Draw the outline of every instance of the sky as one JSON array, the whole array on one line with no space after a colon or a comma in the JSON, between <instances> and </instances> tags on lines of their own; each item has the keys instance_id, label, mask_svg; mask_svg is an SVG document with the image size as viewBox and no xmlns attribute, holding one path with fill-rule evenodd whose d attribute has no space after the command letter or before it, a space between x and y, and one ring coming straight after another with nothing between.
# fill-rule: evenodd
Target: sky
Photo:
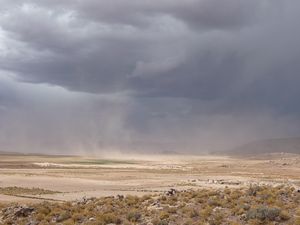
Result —
<instances>
[{"instance_id":1,"label":"sky","mask_svg":"<svg viewBox=\"0 0 300 225\"><path fill-rule=\"evenodd\" d=\"M172 151L197 153L227 149L254 140L269 138L300 136L300 28L299 23L300 0L142 0L116 0L112 1L96 0L0 0L0 151L14 151L62 154L75 153L100 153L114 151L130 151L143 152Z\"/></svg>"}]
</instances>

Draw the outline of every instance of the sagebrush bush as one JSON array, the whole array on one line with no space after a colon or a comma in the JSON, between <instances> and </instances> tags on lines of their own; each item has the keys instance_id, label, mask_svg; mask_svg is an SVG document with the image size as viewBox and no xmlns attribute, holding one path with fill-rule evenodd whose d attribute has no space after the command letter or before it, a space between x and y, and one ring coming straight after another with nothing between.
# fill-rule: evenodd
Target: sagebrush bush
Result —
<instances>
[{"instance_id":1,"label":"sagebrush bush","mask_svg":"<svg viewBox=\"0 0 300 225\"><path fill-rule=\"evenodd\" d=\"M273 208L263 207L263 206L258 208L249 210L246 215L247 219L249 220L251 219L266 220L274 221L280 214L281 210L277 208Z\"/></svg>"},{"instance_id":2,"label":"sagebrush bush","mask_svg":"<svg viewBox=\"0 0 300 225\"><path fill-rule=\"evenodd\" d=\"M19 205L0 205L0 218L2 218L1 224L7 225L9 224L26 225L36 221L39 225L58 224L76 224L93 225L120 224L128 225L137 224L142 224L165 225L185 224L198 225L202 224L219 225L244 225L248 224L252 225L273 224L277 223L289 225L300 225L300 194L291 187L280 186L276 187L266 186L250 186L249 188L231 189L227 188L223 190L193 190L178 192L171 196L163 194L157 195L139 197L135 196L115 197L110 197L73 202L61 203L45 202L32 205L34 211L26 217L15 217L12 208L17 208Z\"/></svg>"}]
</instances>

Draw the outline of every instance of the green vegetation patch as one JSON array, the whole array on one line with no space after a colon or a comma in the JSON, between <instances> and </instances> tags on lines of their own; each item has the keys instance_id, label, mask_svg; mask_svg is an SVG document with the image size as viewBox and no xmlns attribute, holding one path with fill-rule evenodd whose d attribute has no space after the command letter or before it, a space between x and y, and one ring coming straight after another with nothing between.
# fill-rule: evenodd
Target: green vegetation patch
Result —
<instances>
[{"instance_id":1,"label":"green vegetation patch","mask_svg":"<svg viewBox=\"0 0 300 225\"><path fill-rule=\"evenodd\" d=\"M89 165L103 165L120 164L134 164L138 163L133 161L127 160L114 160L104 159L101 159L97 160L89 160L73 161L67 161L63 163L68 164L72 164Z\"/></svg>"},{"instance_id":2,"label":"green vegetation patch","mask_svg":"<svg viewBox=\"0 0 300 225\"><path fill-rule=\"evenodd\" d=\"M27 188L19 187L13 186L15 187L1 187L0 190L0 194L16 196L19 195L35 195L52 194L59 193L59 192L48 190L43 189L39 188Z\"/></svg>"}]
</instances>

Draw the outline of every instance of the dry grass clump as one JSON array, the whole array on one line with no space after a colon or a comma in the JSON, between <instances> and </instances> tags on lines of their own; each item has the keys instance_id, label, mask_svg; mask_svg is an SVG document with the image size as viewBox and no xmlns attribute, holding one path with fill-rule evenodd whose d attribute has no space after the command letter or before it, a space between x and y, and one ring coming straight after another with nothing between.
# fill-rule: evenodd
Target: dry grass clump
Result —
<instances>
[{"instance_id":1,"label":"dry grass clump","mask_svg":"<svg viewBox=\"0 0 300 225\"><path fill-rule=\"evenodd\" d=\"M121 224L176 225L174 224L195 225L207 224L212 225L221 225L228 224L232 225L257 224L293 224L300 225L300 194L291 187L252 186L246 189L203 190L193 190L177 192L172 195L142 196L144 197L128 196L109 197L97 199L83 199L82 201L62 203L52 203L46 202L34 205L34 211L25 217L15 216L14 210L14 206L9 207L5 206L0 213L0 219L2 216L2 224L36 224L40 225L47 224L63 224L67 225L80 224L94 225Z\"/></svg>"},{"instance_id":2,"label":"dry grass clump","mask_svg":"<svg viewBox=\"0 0 300 225\"><path fill-rule=\"evenodd\" d=\"M6 208L6 204L0 203L0 210L2 210L5 206Z\"/></svg>"}]
</instances>

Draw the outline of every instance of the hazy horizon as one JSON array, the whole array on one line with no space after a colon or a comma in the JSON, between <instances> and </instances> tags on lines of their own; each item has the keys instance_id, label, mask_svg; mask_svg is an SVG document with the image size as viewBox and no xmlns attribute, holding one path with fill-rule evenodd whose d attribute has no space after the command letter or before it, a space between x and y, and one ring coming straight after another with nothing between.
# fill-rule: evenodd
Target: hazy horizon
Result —
<instances>
[{"instance_id":1,"label":"hazy horizon","mask_svg":"<svg viewBox=\"0 0 300 225\"><path fill-rule=\"evenodd\" d=\"M299 18L300 2L295 0L223 0L152 1L120 0L109 2L100 0L56 1L18 0L14 1L0 0L0 151L57 154L85 153L108 154L113 150L126 153L130 150L150 153L162 151L174 151L182 153L199 153L229 149L252 141L273 138L300 137L300 106L297 101L300 94L300 35Z\"/></svg>"}]
</instances>

